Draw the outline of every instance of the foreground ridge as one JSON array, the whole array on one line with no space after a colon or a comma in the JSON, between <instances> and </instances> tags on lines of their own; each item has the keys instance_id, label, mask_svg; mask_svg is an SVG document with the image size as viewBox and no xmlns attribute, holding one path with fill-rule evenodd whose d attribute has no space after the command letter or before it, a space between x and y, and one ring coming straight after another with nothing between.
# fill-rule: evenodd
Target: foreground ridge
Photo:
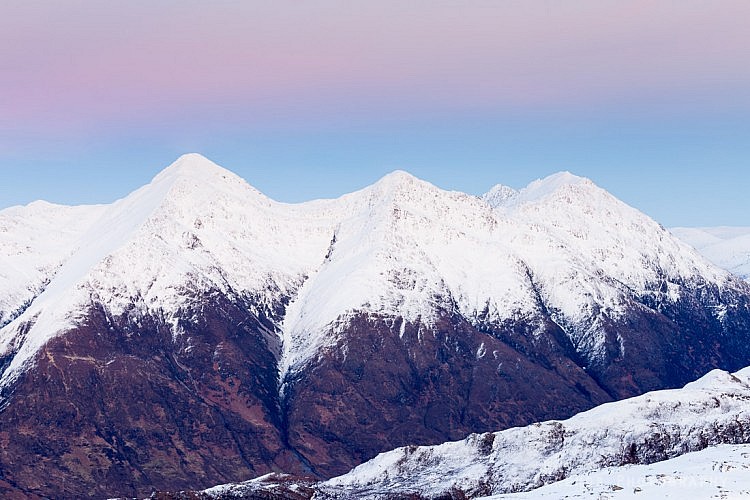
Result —
<instances>
[{"instance_id":1,"label":"foreground ridge","mask_svg":"<svg viewBox=\"0 0 750 500\"><path fill-rule=\"evenodd\" d=\"M419 493L426 498L438 498L452 491L463 491L468 497L528 490L575 475L613 466L654 463L719 444L750 443L750 367L732 374L717 369L682 389L652 392L631 399L605 404L564 421L550 421L494 433L473 435L461 441L430 447L407 447L383 454L346 474L322 484L321 490L330 496L355 495L361 498L386 498L387 494Z\"/></svg>"},{"instance_id":2,"label":"foreground ridge","mask_svg":"<svg viewBox=\"0 0 750 500\"><path fill-rule=\"evenodd\" d=\"M320 483L287 475L271 474L243 483L218 486L204 491L205 498L248 498L261 492L287 493L297 491L300 498L331 499L450 498L477 498L492 494L494 498L561 498L555 495L589 495L598 488L648 487L659 495L661 481L651 481L632 465L658 464L643 471L666 471L678 480L693 470L705 474L716 460L741 470L750 468L750 410L746 407L750 394L750 367L732 374L717 369L681 389L651 392L638 397L606 404L562 421L548 421L498 432L472 435L461 441L426 447L411 446L387 452L339 477ZM506 494L523 491L527 494Z\"/></svg>"}]
</instances>

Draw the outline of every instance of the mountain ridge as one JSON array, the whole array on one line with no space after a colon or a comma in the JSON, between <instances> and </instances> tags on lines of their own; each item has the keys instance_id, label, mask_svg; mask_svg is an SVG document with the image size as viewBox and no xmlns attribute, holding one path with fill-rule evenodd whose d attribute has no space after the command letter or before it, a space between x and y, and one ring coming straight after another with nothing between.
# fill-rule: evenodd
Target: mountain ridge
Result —
<instances>
[{"instance_id":1,"label":"mountain ridge","mask_svg":"<svg viewBox=\"0 0 750 500\"><path fill-rule=\"evenodd\" d=\"M479 197L441 189L399 170L360 190L334 199L288 204L271 200L242 179L197 154L183 156L139 190L108 206L77 209L39 206L0 213L0 226L27 228L0 234L0 259L16 259L22 280L0 281L0 315L13 318L0 329L0 428L22 428L23 432L1 436L0 471L37 495L58 496L63 492L39 483L22 465L36 464L50 478L68 478L79 493L109 495L106 484L117 484L118 494L134 496L156 484L163 488L207 486L276 471L332 478L386 450L407 444L433 444L550 418L563 418L596 405L655 389L679 386L715 367L738 369L750 360L750 285L711 264L655 222L587 180L565 173L537 181L511 203L495 207ZM65 234L49 233L47 227L78 218ZM12 251L27 246L40 249L25 261ZM37 220L37 213L50 214L50 223ZM92 477L91 461L102 476Z\"/></svg>"},{"instance_id":2,"label":"mountain ridge","mask_svg":"<svg viewBox=\"0 0 750 500\"><path fill-rule=\"evenodd\" d=\"M59 268L42 292L14 322L27 339L1 378L6 383L57 330L73 326L64 316L79 306L73 303L55 317L43 306L71 295L70 288L103 265L110 268L113 255L151 229L142 247L164 246L163 234L190 247L216 254L238 251L238 246L204 248L198 233L203 223L193 201L202 199L211 218L232 219L227 210L242 214L235 222L245 223L260 216L278 227L298 218L315 229L301 232L305 237L281 238L267 256L244 253L256 266L264 259L269 261L265 272L290 300L290 309L279 326L283 347L280 375L312 356L327 343L324 335L305 340L313 331L322 332L360 306L402 317L401 328L410 322L432 320L423 304L439 296L456 303L464 316L475 317L481 312L497 321L545 310L559 311L556 323L580 330L583 322L591 322L593 308L617 316L622 290L641 295L662 271L666 280L697 274L720 286L728 277L671 241L654 254L637 255L652 239L665 240L670 238L646 217L623 204L585 178L564 171L533 182L500 203L457 192L444 191L403 171L394 171L367 188L333 199L286 205L271 200L236 175L194 152L180 157L145 186L111 205L95 209L104 212L77 244L79 249ZM611 255L611 249L629 248L617 234L622 227L605 228L615 211L615 227L630 219L638 237L642 226L653 225L630 254ZM265 279L261 273L235 283L220 283L226 276L212 276L204 286L221 286L262 294ZM389 273L419 275L422 283L409 291L382 279L382 265ZM204 275L200 263L193 262L183 278L164 277L167 289ZM588 253L567 255L557 265L546 258L564 248L579 248L593 240ZM473 266L461 254L484 260L483 273L467 278L466 271ZM607 211L592 229L576 229L576 218L596 218L599 210ZM253 233L243 232L238 238L268 240L268 232L256 223ZM331 292L345 276L349 290L332 303ZM568 262L580 260L581 255L588 259L577 264L581 278L567 274ZM582 296L572 290L594 280L600 283ZM0 346L9 351L9 323L0 334ZM311 242L304 252L284 255L302 240ZM185 252L165 250L173 262L185 262ZM590 351L599 340L581 335L573 344L587 343ZM299 291L312 297L314 306L294 301ZM603 282L590 274L594 269L620 282ZM304 264L288 271L288 262L301 261L301 253L311 255ZM496 248L505 249L507 264L498 267ZM553 295L533 282L537 279L553 283ZM216 263L219 268L241 269L236 260ZM675 272L676 255L690 255L684 266ZM641 266L648 267L658 266L642 276L631 272ZM140 289L130 290L129 296L140 296L151 283L144 283ZM408 257L405 248L431 248ZM667 285L667 293L675 299L679 285ZM150 262L160 259L153 252L137 259ZM112 312L119 315L130 305L127 301ZM499 288L492 283L511 283L511 288ZM397 254L399 267L388 262ZM155 269L145 268L142 275L154 274ZM46 330L46 335L34 336L36 330ZM273 259L274 251L287 259ZM380 261L368 274L363 271ZM443 232L439 242L432 235ZM515 248L522 239L528 243ZM89 284L95 294L97 284Z\"/></svg>"}]
</instances>

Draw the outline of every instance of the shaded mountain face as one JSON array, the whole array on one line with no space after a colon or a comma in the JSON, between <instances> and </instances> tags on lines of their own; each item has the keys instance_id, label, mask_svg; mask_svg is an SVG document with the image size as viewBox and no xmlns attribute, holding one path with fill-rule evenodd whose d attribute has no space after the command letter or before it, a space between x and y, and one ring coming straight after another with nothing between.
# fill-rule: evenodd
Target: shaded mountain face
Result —
<instances>
[{"instance_id":1,"label":"shaded mountain face","mask_svg":"<svg viewBox=\"0 0 750 500\"><path fill-rule=\"evenodd\" d=\"M563 173L533 183L521 191L499 188L484 199L439 189L404 172L394 172L368 188L336 199L289 205L270 200L236 176L198 155L185 155L147 185L111 206L69 207L41 204L0 211L0 260L11 270L0 274L0 488L55 497L148 494L152 488L179 490L247 479L272 471L329 478L342 473L383 451L407 444L433 444L550 418L562 418L604 402L660 388L679 386L715 367L735 370L750 363L750 286L710 264L653 221L584 179Z\"/></svg>"}]
</instances>

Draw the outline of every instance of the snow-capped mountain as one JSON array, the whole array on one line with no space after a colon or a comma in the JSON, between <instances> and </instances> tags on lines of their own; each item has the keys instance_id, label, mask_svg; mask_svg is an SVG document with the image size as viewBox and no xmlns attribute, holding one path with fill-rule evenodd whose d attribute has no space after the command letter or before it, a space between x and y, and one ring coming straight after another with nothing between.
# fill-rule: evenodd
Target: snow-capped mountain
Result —
<instances>
[{"instance_id":1,"label":"snow-capped mountain","mask_svg":"<svg viewBox=\"0 0 750 500\"><path fill-rule=\"evenodd\" d=\"M750 227L724 227L698 228L678 227L671 229L672 233L695 248L703 255L717 266L724 268L745 279L750 281Z\"/></svg>"},{"instance_id":2,"label":"snow-capped mountain","mask_svg":"<svg viewBox=\"0 0 750 500\"><path fill-rule=\"evenodd\" d=\"M198 155L185 155L143 188L108 207L61 207L39 203L4 211L5 228L19 219L31 226L25 231L4 230L11 238L2 257L19 276L7 276L2 315L5 319L29 305L1 334L3 352L11 351L9 343L19 341L18 330L28 330L2 380L10 380L50 337L75 325L75 315L93 301L100 302L112 316L147 314L160 311L172 319L175 334L179 333L176 314L192 292L215 291L256 296L270 312L283 297L294 297L279 326L284 336L282 373L303 363L336 337L331 331L352 313L362 311L402 318L401 328L415 322L434 324L437 306L456 308L465 317L496 324L549 309L555 321L570 327L573 344L593 359L603 354L605 339L594 323L622 318L631 296L679 299L679 280L692 279L723 287L729 284L726 275L691 252L644 215L619 202L587 180L564 172L536 182L517 193L495 187L485 198L495 211L472 196L442 191L403 172L393 172L373 186L341 198L296 205L279 204L267 198L239 178Z\"/></svg>"},{"instance_id":3,"label":"snow-capped mountain","mask_svg":"<svg viewBox=\"0 0 750 500\"><path fill-rule=\"evenodd\" d=\"M183 156L139 190L107 206L63 207L40 203L0 211L0 261L9 265L0 277L0 428L22 428L0 446L0 470L25 492L57 497L62 493L29 472L30 464L51 478L66 478L67 489L88 494L135 494L152 488L204 487L276 471L332 477L386 450L408 444L433 444L550 418L563 418L605 402L661 388L679 386L716 367L737 369L750 363L750 285L710 263L648 217L586 180L564 172L534 182L520 191L499 187L483 198L441 190L404 172L391 173L373 185L336 199L288 205L271 200L233 174L197 154ZM105 476L90 476L92 462Z\"/></svg>"},{"instance_id":4,"label":"snow-capped mountain","mask_svg":"<svg viewBox=\"0 0 750 500\"><path fill-rule=\"evenodd\" d=\"M719 444L750 443L750 368L732 374L716 370L681 389L651 392L631 399L605 404L564 421L550 421L493 433L470 435L466 440L427 447L406 447L382 454L348 473L319 485L319 498L389 498L413 494L423 498L442 498L460 492L470 498L486 495L530 490L570 477L628 464L648 464L673 458Z\"/></svg>"},{"instance_id":5,"label":"snow-capped mountain","mask_svg":"<svg viewBox=\"0 0 750 500\"><path fill-rule=\"evenodd\" d=\"M271 314L281 297L289 297L322 260L336 223L294 207L273 202L230 172L197 155L185 155L161 173L148 185L107 207L78 207L72 217L81 217L87 224L58 238L70 254L47 279L48 283L20 315L0 332L0 356L16 350L2 378L3 383L10 381L30 363L34 355L52 337L76 326L82 311L98 303L113 317L125 316L134 321L145 315L162 314L170 324L174 335L180 334L178 319L180 308L187 305L193 295L215 291L227 295L253 296L256 315L263 312ZM48 206L43 213L56 223L65 223L58 211L71 212L71 208ZM33 206L11 209L9 215L35 219L33 211L40 210ZM41 239L48 229L41 225L31 238ZM26 261L32 269L38 260L33 256ZM56 254L38 259L56 261ZM20 280L10 284L20 288L24 283ZM19 274L28 271L19 265Z\"/></svg>"}]
</instances>

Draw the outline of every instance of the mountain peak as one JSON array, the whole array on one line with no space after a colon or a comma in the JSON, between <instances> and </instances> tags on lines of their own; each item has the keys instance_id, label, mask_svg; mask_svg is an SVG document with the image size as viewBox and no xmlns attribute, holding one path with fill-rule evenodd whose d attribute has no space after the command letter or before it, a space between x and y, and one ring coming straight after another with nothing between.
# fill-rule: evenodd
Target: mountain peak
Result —
<instances>
[{"instance_id":1,"label":"mountain peak","mask_svg":"<svg viewBox=\"0 0 750 500\"><path fill-rule=\"evenodd\" d=\"M374 192L384 195L391 195L395 194L398 198L406 197L411 198L415 193L424 191L437 189L434 185L411 174L403 170L394 170L384 176L367 189L374 189Z\"/></svg>"},{"instance_id":2,"label":"mountain peak","mask_svg":"<svg viewBox=\"0 0 750 500\"><path fill-rule=\"evenodd\" d=\"M389 186L387 187L396 186L409 185L415 183L421 183L426 182L403 170L395 170L383 176L376 184L382 186Z\"/></svg>"},{"instance_id":3,"label":"mountain peak","mask_svg":"<svg viewBox=\"0 0 750 500\"><path fill-rule=\"evenodd\" d=\"M190 206L194 201L194 197L199 193L204 198L233 196L240 197L251 195L258 199L267 200L265 196L239 176L231 171L217 164L199 153L188 153L181 156L158 174L152 180L144 189L163 199L178 200L185 200Z\"/></svg>"},{"instance_id":4,"label":"mountain peak","mask_svg":"<svg viewBox=\"0 0 750 500\"><path fill-rule=\"evenodd\" d=\"M221 168L215 163L200 153L191 152L183 154L175 160L172 164L167 167L167 169L175 168L176 169L186 169L217 168Z\"/></svg>"},{"instance_id":5,"label":"mountain peak","mask_svg":"<svg viewBox=\"0 0 750 500\"><path fill-rule=\"evenodd\" d=\"M219 176L235 175L230 172L199 153L188 153L182 155L176 160L157 175L153 181L157 181L168 178L172 179L180 177L189 177L203 179Z\"/></svg>"},{"instance_id":6,"label":"mountain peak","mask_svg":"<svg viewBox=\"0 0 750 500\"><path fill-rule=\"evenodd\" d=\"M593 184L589 179L575 175L567 171L562 171L534 181L521 191L525 200L535 199L539 199L552 193L565 186L571 186L585 184Z\"/></svg>"},{"instance_id":7,"label":"mountain peak","mask_svg":"<svg viewBox=\"0 0 750 500\"><path fill-rule=\"evenodd\" d=\"M586 178L575 175L567 171L562 171L531 182L526 187L519 190L500 184L493 186L488 192L480 197L491 206L495 208L506 206L513 206L528 202L532 202L540 200L566 186L574 186L587 184L594 186L593 182Z\"/></svg>"},{"instance_id":8,"label":"mountain peak","mask_svg":"<svg viewBox=\"0 0 750 500\"><path fill-rule=\"evenodd\" d=\"M512 203L518 205L530 202L537 202L547 198L552 195L560 192L565 189L574 188L585 186L595 187L595 184L589 179L575 175L567 171L562 171L534 181L527 186L519 191L517 196L512 198Z\"/></svg>"},{"instance_id":9,"label":"mountain peak","mask_svg":"<svg viewBox=\"0 0 750 500\"><path fill-rule=\"evenodd\" d=\"M587 180L587 178L576 175L570 172L571 171L563 170L549 175L543 178L538 180L539 181L547 183L550 182L558 183L559 185L568 184L577 184Z\"/></svg>"}]
</instances>

